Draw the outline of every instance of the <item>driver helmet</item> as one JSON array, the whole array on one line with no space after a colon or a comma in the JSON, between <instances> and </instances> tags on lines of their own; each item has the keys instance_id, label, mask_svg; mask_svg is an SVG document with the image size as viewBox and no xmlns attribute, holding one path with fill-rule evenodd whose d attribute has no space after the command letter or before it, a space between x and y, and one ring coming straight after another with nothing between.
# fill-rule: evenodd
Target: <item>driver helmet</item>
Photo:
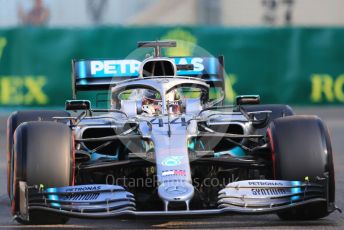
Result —
<instances>
[{"instance_id":1,"label":"driver helmet","mask_svg":"<svg viewBox=\"0 0 344 230\"><path fill-rule=\"evenodd\" d=\"M152 90L145 90L142 97L142 107L143 111L149 114L157 114L161 113L162 103L162 101L160 93Z\"/></svg>"}]
</instances>

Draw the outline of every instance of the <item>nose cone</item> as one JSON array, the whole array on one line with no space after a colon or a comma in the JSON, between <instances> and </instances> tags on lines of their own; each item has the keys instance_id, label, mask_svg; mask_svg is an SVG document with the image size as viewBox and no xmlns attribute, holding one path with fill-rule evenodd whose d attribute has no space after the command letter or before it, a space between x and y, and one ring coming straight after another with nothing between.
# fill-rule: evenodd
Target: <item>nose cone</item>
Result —
<instances>
[{"instance_id":1,"label":"nose cone","mask_svg":"<svg viewBox=\"0 0 344 230\"><path fill-rule=\"evenodd\" d=\"M183 201L187 202L191 200L194 194L194 188L191 184L187 182L182 182L175 181L171 182L165 182L159 186L158 191L159 196L162 200L171 202L174 201Z\"/></svg>"}]
</instances>

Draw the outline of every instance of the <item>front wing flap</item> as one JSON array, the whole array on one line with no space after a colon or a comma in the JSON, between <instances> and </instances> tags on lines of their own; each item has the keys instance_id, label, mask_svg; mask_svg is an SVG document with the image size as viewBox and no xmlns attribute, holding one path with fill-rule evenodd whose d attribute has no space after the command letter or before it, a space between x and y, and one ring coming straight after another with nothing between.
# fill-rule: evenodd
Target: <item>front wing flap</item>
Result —
<instances>
[{"instance_id":1,"label":"front wing flap","mask_svg":"<svg viewBox=\"0 0 344 230\"><path fill-rule=\"evenodd\" d=\"M269 208L288 205L317 198L323 198L326 202L326 186L319 183L315 183L295 181L271 180L249 180L245 181L234 182L229 184L219 192L219 201L218 199L219 208L223 208L232 207L248 209Z\"/></svg>"},{"instance_id":2,"label":"front wing flap","mask_svg":"<svg viewBox=\"0 0 344 230\"><path fill-rule=\"evenodd\" d=\"M83 214L87 215L102 216L108 213L121 213L127 211L131 211L135 210L135 200L134 195L126 191L123 187L115 185L102 185L98 184L92 185L83 185L44 189L44 186L32 186L28 187L25 182L19 182L20 189L21 193L20 202L20 218L24 220L28 220L29 216L28 214L30 210L43 210L55 212L60 212L60 213L72 216L82 216Z\"/></svg>"}]
</instances>

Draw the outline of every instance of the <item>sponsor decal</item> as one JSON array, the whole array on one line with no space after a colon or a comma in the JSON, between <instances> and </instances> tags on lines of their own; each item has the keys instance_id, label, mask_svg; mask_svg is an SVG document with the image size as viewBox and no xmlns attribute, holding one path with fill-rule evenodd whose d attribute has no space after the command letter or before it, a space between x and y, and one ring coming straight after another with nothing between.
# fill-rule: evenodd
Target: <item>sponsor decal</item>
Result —
<instances>
[{"instance_id":1,"label":"sponsor decal","mask_svg":"<svg viewBox=\"0 0 344 230\"><path fill-rule=\"evenodd\" d=\"M172 157L168 157L163 160L161 164L164 166L177 166L181 164L181 159L182 161L183 156L170 156Z\"/></svg>"},{"instance_id":2,"label":"sponsor decal","mask_svg":"<svg viewBox=\"0 0 344 230\"><path fill-rule=\"evenodd\" d=\"M311 84L311 86L310 99L312 103L320 103L324 102L328 103L339 102L344 102L344 73L339 74L341 75L335 76L331 75L327 73L315 73L310 76Z\"/></svg>"},{"instance_id":3,"label":"sponsor decal","mask_svg":"<svg viewBox=\"0 0 344 230\"><path fill-rule=\"evenodd\" d=\"M96 191L101 190L101 186L99 185L97 186L93 186L77 187L73 187L66 190L66 192L77 192L92 191Z\"/></svg>"},{"instance_id":4,"label":"sponsor decal","mask_svg":"<svg viewBox=\"0 0 344 230\"><path fill-rule=\"evenodd\" d=\"M44 75L32 75L0 75L0 104L13 106L16 105L47 105L49 102L49 97L46 91L45 87L48 83L48 77ZM7 46L8 42L6 37L0 37L0 61L4 54L5 48Z\"/></svg>"},{"instance_id":5,"label":"sponsor decal","mask_svg":"<svg viewBox=\"0 0 344 230\"><path fill-rule=\"evenodd\" d=\"M248 182L249 185L258 186L283 186L283 183L279 182L262 181L261 181L251 181L253 182Z\"/></svg>"},{"instance_id":6,"label":"sponsor decal","mask_svg":"<svg viewBox=\"0 0 344 230\"><path fill-rule=\"evenodd\" d=\"M85 194L73 194L65 195L61 196L61 200L68 201L82 201L97 200L100 194L101 193L89 193Z\"/></svg>"},{"instance_id":7,"label":"sponsor decal","mask_svg":"<svg viewBox=\"0 0 344 230\"><path fill-rule=\"evenodd\" d=\"M288 193L286 189L280 188L259 188L255 189L251 189L252 195L258 195L256 196L267 195L287 195Z\"/></svg>"},{"instance_id":8,"label":"sponsor decal","mask_svg":"<svg viewBox=\"0 0 344 230\"><path fill-rule=\"evenodd\" d=\"M91 61L78 61L76 64L77 71L80 78L84 78L89 75L93 77L139 77L139 69L141 62L137 60L93 60ZM191 74L189 75L208 74L216 74L218 70L214 67L217 65L217 59L215 58L184 57L182 58L176 57L172 58L177 65L193 64L194 70L178 70L177 74L182 75Z\"/></svg>"},{"instance_id":9,"label":"sponsor decal","mask_svg":"<svg viewBox=\"0 0 344 230\"><path fill-rule=\"evenodd\" d=\"M39 76L30 76L32 75L24 76L9 75L7 76L0 76L0 104L5 105L31 105L36 104L41 105L45 105L49 103L49 98L47 93L44 88L48 84L48 80L47 76L37 75Z\"/></svg>"},{"instance_id":10,"label":"sponsor decal","mask_svg":"<svg viewBox=\"0 0 344 230\"><path fill-rule=\"evenodd\" d=\"M204 59L202 58L197 58L188 57L184 58L175 58L175 64L178 65L192 64L193 66L193 71L187 71L187 73L191 73L194 72L198 73L204 71L204 67L203 63ZM181 72L180 70L179 74Z\"/></svg>"},{"instance_id":11,"label":"sponsor decal","mask_svg":"<svg viewBox=\"0 0 344 230\"><path fill-rule=\"evenodd\" d=\"M95 77L112 76L134 76L138 75L139 69L141 62L134 60L96 60L90 62L91 75Z\"/></svg>"},{"instance_id":12,"label":"sponsor decal","mask_svg":"<svg viewBox=\"0 0 344 230\"><path fill-rule=\"evenodd\" d=\"M165 189L166 193L176 196L176 195L180 195L184 194L188 192L188 188L187 187L176 185L178 186L172 186L168 187Z\"/></svg>"},{"instance_id":13,"label":"sponsor decal","mask_svg":"<svg viewBox=\"0 0 344 230\"><path fill-rule=\"evenodd\" d=\"M75 72L77 79L94 78L100 78L107 77L105 78L122 77L132 77L134 78L139 76L139 69L141 62L137 60L89 60L85 61L81 60L75 62ZM213 57L172 57L170 58L178 65L193 64L193 70L177 70L177 75L181 75L201 77L197 75L213 75L211 79L213 81L219 80L217 76L218 75L219 63L217 58Z\"/></svg>"},{"instance_id":14,"label":"sponsor decal","mask_svg":"<svg viewBox=\"0 0 344 230\"><path fill-rule=\"evenodd\" d=\"M167 170L162 172L162 176L186 176L186 174L185 170Z\"/></svg>"}]
</instances>

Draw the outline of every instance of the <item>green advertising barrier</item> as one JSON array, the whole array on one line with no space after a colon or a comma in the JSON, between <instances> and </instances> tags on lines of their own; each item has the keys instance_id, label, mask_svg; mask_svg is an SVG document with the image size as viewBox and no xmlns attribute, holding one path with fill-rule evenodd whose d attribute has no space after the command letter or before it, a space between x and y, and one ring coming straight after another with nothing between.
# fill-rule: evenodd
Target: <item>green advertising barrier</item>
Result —
<instances>
[{"instance_id":1,"label":"green advertising barrier","mask_svg":"<svg viewBox=\"0 0 344 230\"><path fill-rule=\"evenodd\" d=\"M303 105L324 105L329 104L338 105L344 103L344 28L239 28L205 27L100 27L102 28L74 29L22 28L5 29L0 30L0 107L26 106L30 107L45 106L62 106L65 100L71 98L71 59L107 58L118 59L124 58L135 49L138 40L175 39L179 40L177 49L167 51L167 55L173 56L194 55L194 49L188 44L193 43L215 55L224 55L225 59L227 76L226 81L226 101L230 104L236 94L260 94L264 103L283 103Z\"/></svg>"}]
</instances>

